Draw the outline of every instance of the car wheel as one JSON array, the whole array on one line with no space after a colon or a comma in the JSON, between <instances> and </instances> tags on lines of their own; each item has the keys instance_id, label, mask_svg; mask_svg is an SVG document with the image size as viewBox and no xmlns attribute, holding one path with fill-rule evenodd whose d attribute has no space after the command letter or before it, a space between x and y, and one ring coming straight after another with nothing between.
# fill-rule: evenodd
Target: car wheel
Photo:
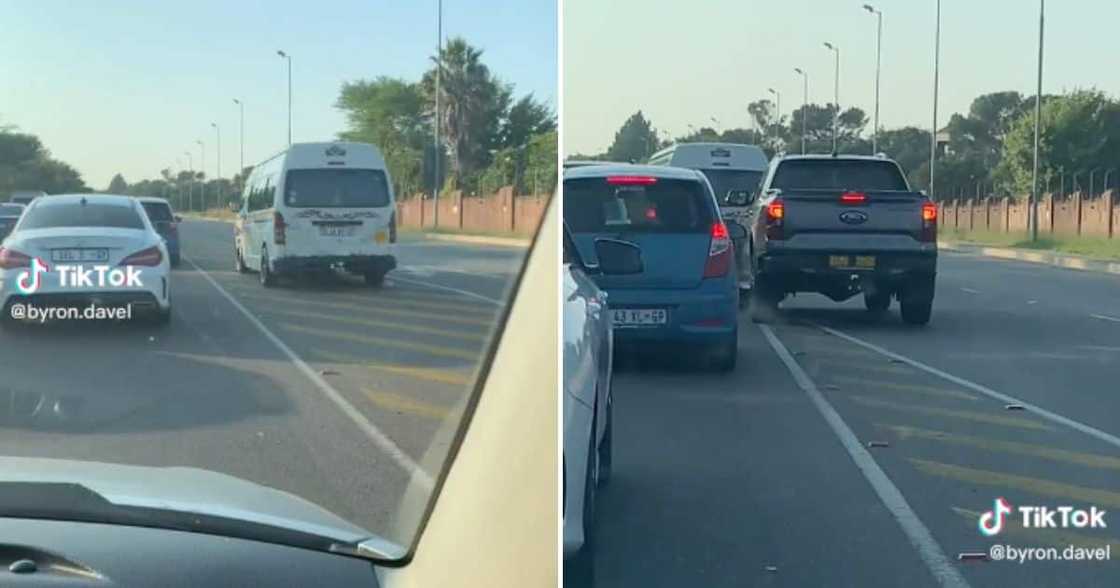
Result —
<instances>
[{"instance_id":1,"label":"car wheel","mask_svg":"<svg viewBox=\"0 0 1120 588\"><path fill-rule=\"evenodd\" d=\"M267 249L262 246L260 264L259 279L262 286L266 288L270 288L276 285L276 279L270 268Z\"/></svg>"},{"instance_id":2,"label":"car wheel","mask_svg":"<svg viewBox=\"0 0 1120 588\"><path fill-rule=\"evenodd\" d=\"M368 272L363 275L366 285L377 288L383 286L386 275L385 272L376 271L374 272Z\"/></svg>"},{"instance_id":3,"label":"car wheel","mask_svg":"<svg viewBox=\"0 0 1120 588\"><path fill-rule=\"evenodd\" d=\"M244 260L241 254L240 249L235 247L235 269L237 273L242 274L246 273L249 271L247 266L245 265Z\"/></svg>"},{"instance_id":4,"label":"car wheel","mask_svg":"<svg viewBox=\"0 0 1120 588\"><path fill-rule=\"evenodd\" d=\"M751 293L750 304L750 315L753 322L758 323L767 323L772 322L777 318L778 306L783 296L770 280L762 276L756 276Z\"/></svg>"},{"instance_id":5,"label":"car wheel","mask_svg":"<svg viewBox=\"0 0 1120 588\"><path fill-rule=\"evenodd\" d=\"M908 324L917 325L924 325L928 323L931 317L933 300L935 291L935 279L931 276L915 278L903 292L900 298L900 309L903 321Z\"/></svg>"},{"instance_id":6,"label":"car wheel","mask_svg":"<svg viewBox=\"0 0 1120 588\"><path fill-rule=\"evenodd\" d=\"M888 291L884 293L871 294L865 293L864 297L865 306L868 311L874 313L881 313L885 312L889 309L891 302L891 295Z\"/></svg>"},{"instance_id":7,"label":"car wheel","mask_svg":"<svg viewBox=\"0 0 1120 588\"><path fill-rule=\"evenodd\" d=\"M612 471L613 445L613 399L609 392L606 399L606 426L603 439L600 443L598 453L598 462L599 466L598 483L600 487L605 487L609 482Z\"/></svg>"},{"instance_id":8,"label":"car wheel","mask_svg":"<svg viewBox=\"0 0 1120 588\"><path fill-rule=\"evenodd\" d=\"M717 346L714 353L713 367L716 371L725 373L733 371L736 367L738 354L738 339L737 334L729 341Z\"/></svg>"},{"instance_id":9,"label":"car wheel","mask_svg":"<svg viewBox=\"0 0 1120 588\"><path fill-rule=\"evenodd\" d=\"M582 588L594 586L595 512L597 493L598 452L595 446L595 434L597 424L593 421L591 438L589 442L587 469L584 487L583 510L581 514L584 534L584 541L579 551L572 556L564 560L563 571L565 588Z\"/></svg>"}]
</instances>

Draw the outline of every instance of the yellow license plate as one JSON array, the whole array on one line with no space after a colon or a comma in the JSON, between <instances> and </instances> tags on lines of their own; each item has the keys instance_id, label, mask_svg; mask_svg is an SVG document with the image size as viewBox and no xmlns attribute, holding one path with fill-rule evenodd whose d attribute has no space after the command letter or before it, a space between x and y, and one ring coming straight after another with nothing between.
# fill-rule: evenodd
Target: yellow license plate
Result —
<instances>
[{"instance_id":1,"label":"yellow license plate","mask_svg":"<svg viewBox=\"0 0 1120 588\"><path fill-rule=\"evenodd\" d=\"M874 269L876 266L876 256L842 256L833 255L829 257L829 267L839 269Z\"/></svg>"}]
</instances>

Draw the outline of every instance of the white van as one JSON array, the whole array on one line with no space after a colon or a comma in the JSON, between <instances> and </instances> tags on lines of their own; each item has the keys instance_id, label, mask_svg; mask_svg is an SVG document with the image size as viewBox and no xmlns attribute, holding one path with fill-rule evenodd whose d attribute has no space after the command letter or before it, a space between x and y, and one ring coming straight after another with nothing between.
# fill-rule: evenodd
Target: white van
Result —
<instances>
[{"instance_id":1,"label":"white van","mask_svg":"<svg viewBox=\"0 0 1120 588\"><path fill-rule=\"evenodd\" d=\"M768 161L762 149L754 145L725 143L679 143L663 149L650 157L649 164L679 167L698 170L704 173L712 187L724 218L730 220L737 220L749 209L768 167Z\"/></svg>"},{"instance_id":2,"label":"white van","mask_svg":"<svg viewBox=\"0 0 1120 588\"><path fill-rule=\"evenodd\" d=\"M369 285L380 286L387 273L396 267L395 249L396 235L395 201L389 174L382 156L375 146L363 143L334 142L294 144L287 150L255 166L246 182L235 230L236 267L239 272L258 271L261 283L267 287L274 285L278 276L313 272L337 268L363 276Z\"/></svg>"}]
</instances>

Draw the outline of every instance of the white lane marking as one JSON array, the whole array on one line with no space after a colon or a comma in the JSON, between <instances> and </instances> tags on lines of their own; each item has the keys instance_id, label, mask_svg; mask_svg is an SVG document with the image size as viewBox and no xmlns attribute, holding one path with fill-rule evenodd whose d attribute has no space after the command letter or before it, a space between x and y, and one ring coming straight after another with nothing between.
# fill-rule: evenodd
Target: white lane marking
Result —
<instances>
[{"instance_id":1,"label":"white lane marking","mask_svg":"<svg viewBox=\"0 0 1120 588\"><path fill-rule=\"evenodd\" d=\"M275 346L284 354L295 367L309 379L312 383L348 417L380 448L384 451L401 467L429 491L434 490L434 480L387 435L363 415L278 337L272 332L254 315L234 297L223 288L204 270L187 257L182 258L193 267L226 299L236 308Z\"/></svg>"},{"instance_id":2,"label":"white lane marking","mask_svg":"<svg viewBox=\"0 0 1120 588\"><path fill-rule=\"evenodd\" d=\"M1104 315L1094 314L1089 315L1093 318L1120 323L1120 318Z\"/></svg>"},{"instance_id":3,"label":"white lane marking","mask_svg":"<svg viewBox=\"0 0 1120 588\"><path fill-rule=\"evenodd\" d=\"M501 306L503 301L465 290L428 282L419 280L412 280L393 275L390 279L400 282L423 286L435 289L447 291L455 293L500 306Z\"/></svg>"},{"instance_id":4,"label":"white lane marking","mask_svg":"<svg viewBox=\"0 0 1120 588\"><path fill-rule=\"evenodd\" d=\"M961 291L972 294L978 294L981 293L977 290L969 288L965 288L963 287L962 286Z\"/></svg>"},{"instance_id":5,"label":"white lane marking","mask_svg":"<svg viewBox=\"0 0 1120 588\"><path fill-rule=\"evenodd\" d=\"M786 366L800 388L806 393L883 503L901 527L907 537L940 585L947 587L965 587L969 585L947 557L926 526L918 517L901 493L833 407L819 391L814 383L767 325L758 325L775 352Z\"/></svg>"},{"instance_id":6,"label":"white lane marking","mask_svg":"<svg viewBox=\"0 0 1120 588\"><path fill-rule=\"evenodd\" d=\"M971 381L953 375L933 367L826 326L815 324L818 328L837 337L941 378L999 401L1004 405L1011 404L1021 405L1034 414L1051 421L1074 429L1120 449L1120 438L1090 426L1006 394L1001 393Z\"/></svg>"}]
</instances>

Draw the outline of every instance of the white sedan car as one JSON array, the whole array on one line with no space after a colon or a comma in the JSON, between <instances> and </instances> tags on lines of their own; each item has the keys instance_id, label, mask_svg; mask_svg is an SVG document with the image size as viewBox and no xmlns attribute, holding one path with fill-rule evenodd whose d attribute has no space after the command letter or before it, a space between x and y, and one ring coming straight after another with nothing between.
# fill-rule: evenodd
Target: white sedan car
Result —
<instances>
[{"instance_id":1,"label":"white sedan car","mask_svg":"<svg viewBox=\"0 0 1120 588\"><path fill-rule=\"evenodd\" d=\"M142 206L133 197L101 194L74 194L37 198L30 204L0 249L0 323L23 320L78 318L125 318L119 312L127 311L130 318L146 316L161 324L170 322L171 310L169 254L163 238L157 233Z\"/></svg>"},{"instance_id":2,"label":"white sedan car","mask_svg":"<svg viewBox=\"0 0 1120 588\"><path fill-rule=\"evenodd\" d=\"M606 484L611 472L613 444L613 400L611 389L613 370L613 334L606 294L597 287L591 274L619 275L640 273L642 269L640 250L636 245L610 239L600 239L595 242L599 264L591 267L581 260L565 225L563 255L563 435L564 439L563 478L563 545L565 586L588 587L594 584L595 505L598 488Z\"/></svg>"}]
</instances>

